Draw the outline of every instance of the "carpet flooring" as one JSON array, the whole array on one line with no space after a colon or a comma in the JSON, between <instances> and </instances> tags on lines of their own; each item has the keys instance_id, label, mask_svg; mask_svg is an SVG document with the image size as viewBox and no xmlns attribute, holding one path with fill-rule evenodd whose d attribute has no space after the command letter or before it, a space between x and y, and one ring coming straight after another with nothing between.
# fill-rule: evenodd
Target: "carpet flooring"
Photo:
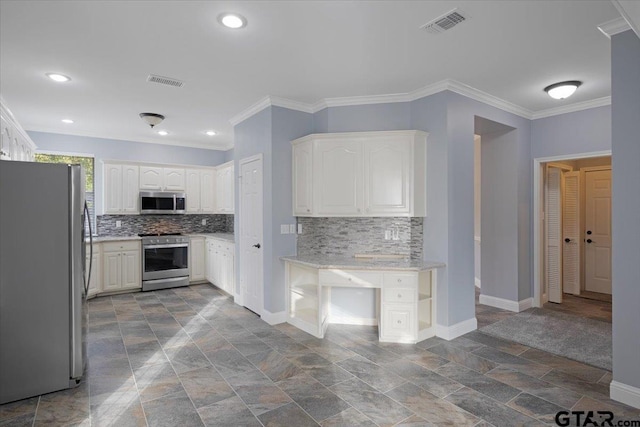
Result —
<instances>
[{"instance_id":1,"label":"carpet flooring","mask_svg":"<svg viewBox=\"0 0 640 427\"><path fill-rule=\"evenodd\" d=\"M612 337L611 324L606 322L582 317L547 309L536 308L522 312L481 328L480 331L486 334L520 343L544 351L608 370L612 370Z\"/></svg>"}]
</instances>

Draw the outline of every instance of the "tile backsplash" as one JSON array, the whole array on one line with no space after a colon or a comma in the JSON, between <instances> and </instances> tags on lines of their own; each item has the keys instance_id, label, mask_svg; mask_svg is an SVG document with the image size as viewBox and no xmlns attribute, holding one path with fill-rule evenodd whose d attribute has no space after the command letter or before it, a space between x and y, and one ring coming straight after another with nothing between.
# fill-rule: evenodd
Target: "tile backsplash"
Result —
<instances>
[{"instance_id":1,"label":"tile backsplash","mask_svg":"<svg viewBox=\"0 0 640 427\"><path fill-rule=\"evenodd\" d=\"M142 233L202 233L225 232L233 233L234 229L234 215L228 215L213 214L209 215L186 215L105 215L97 216L97 231L99 236L123 236L134 235ZM116 221L121 221L121 227L116 228ZM202 219L206 219L207 225L202 225Z\"/></svg>"},{"instance_id":2,"label":"tile backsplash","mask_svg":"<svg viewBox=\"0 0 640 427\"><path fill-rule=\"evenodd\" d=\"M298 223L302 225L302 234L297 235L297 247L298 255L310 255L343 256L350 257L356 254L398 254L410 257L414 259L422 259L423 253L423 224L424 218L386 217L351 218L319 218L297 217ZM385 231L397 229L398 240L385 240Z\"/></svg>"}]
</instances>

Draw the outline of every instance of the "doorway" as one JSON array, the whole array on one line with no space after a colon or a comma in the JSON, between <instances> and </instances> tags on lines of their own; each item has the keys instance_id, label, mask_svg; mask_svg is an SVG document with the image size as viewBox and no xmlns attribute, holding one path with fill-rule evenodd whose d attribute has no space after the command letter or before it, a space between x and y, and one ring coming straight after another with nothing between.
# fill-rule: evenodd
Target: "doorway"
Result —
<instances>
[{"instance_id":1,"label":"doorway","mask_svg":"<svg viewBox=\"0 0 640 427\"><path fill-rule=\"evenodd\" d=\"M241 304L258 315L262 316L264 307L263 298L264 245L263 238L263 167L262 154L240 160L239 165L239 218L240 252L239 266L240 272L240 288Z\"/></svg>"},{"instance_id":2,"label":"doorway","mask_svg":"<svg viewBox=\"0 0 640 427\"><path fill-rule=\"evenodd\" d=\"M596 153L580 157L545 159L536 159L534 166L535 181L534 220L534 306L574 311L580 315L588 314L591 305L595 305L596 317L610 321L611 277L611 160L610 153ZM592 304L576 297L602 302L605 304Z\"/></svg>"}]
</instances>

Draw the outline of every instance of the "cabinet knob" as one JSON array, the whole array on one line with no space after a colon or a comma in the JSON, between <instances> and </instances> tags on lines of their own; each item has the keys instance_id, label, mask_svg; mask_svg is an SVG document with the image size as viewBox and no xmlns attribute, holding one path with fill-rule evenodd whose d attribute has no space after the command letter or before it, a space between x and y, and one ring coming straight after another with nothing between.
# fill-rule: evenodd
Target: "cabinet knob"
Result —
<instances>
[{"instance_id":1,"label":"cabinet knob","mask_svg":"<svg viewBox=\"0 0 640 427\"><path fill-rule=\"evenodd\" d=\"M397 279L398 283L401 283L402 281L402 279Z\"/></svg>"},{"instance_id":2,"label":"cabinet knob","mask_svg":"<svg viewBox=\"0 0 640 427\"><path fill-rule=\"evenodd\" d=\"M310 212L310 209L305 210L308 212Z\"/></svg>"},{"instance_id":3,"label":"cabinet knob","mask_svg":"<svg viewBox=\"0 0 640 427\"><path fill-rule=\"evenodd\" d=\"M398 294L398 296L397 296L399 299L402 298L402 294Z\"/></svg>"},{"instance_id":4,"label":"cabinet knob","mask_svg":"<svg viewBox=\"0 0 640 427\"><path fill-rule=\"evenodd\" d=\"M403 322L401 320L397 320L397 323L400 324Z\"/></svg>"},{"instance_id":5,"label":"cabinet knob","mask_svg":"<svg viewBox=\"0 0 640 427\"><path fill-rule=\"evenodd\" d=\"M349 276L348 281L352 281L352 278L350 277Z\"/></svg>"},{"instance_id":6,"label":"cabinet knob","mask_svg":"<svg viewBox=\"0 0 640 427\"><path fill-rule=\"evenodd\" d=\"M357 212L361 212L361 209L359 208L358 207Z\"/></svg>"}]
</instances>

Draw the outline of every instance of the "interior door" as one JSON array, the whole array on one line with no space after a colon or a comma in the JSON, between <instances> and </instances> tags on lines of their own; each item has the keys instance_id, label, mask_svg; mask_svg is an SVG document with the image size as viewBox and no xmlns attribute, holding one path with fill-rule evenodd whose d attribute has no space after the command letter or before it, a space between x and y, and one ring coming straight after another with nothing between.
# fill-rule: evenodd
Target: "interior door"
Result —
<instances>
[{"instance_id":1,"label":"interior door","mask_svg":"<svg viewBox=\"0 0 640 427\"><path fill-rule=\"evenodd\" d=\"M564 188L562 202L562 226L563 234L562 267L562 282L563 292L578 295L580 294L580 272L581 268L580 247L580 238L581 234L580 221L580 172L575 171L564 173Z\"/></svg>"},{"instance_id":2,"label":"interior door","mask_svg":"<svg viewBox=\"0 0 640 427\"><path fill-rule=\"evenodd\" d=\"M240 200L239 208L240 226L239 230L240 236L240 256L239 260L240 272L240 291L243 305L261 316L263 309L263 206L263 173L262 158L256 158L251 160L240 162Z\"/></svg>"},{"instance_id":3,"label":"interior door","mask_svg":"<svg viewBox=\"0 0 640 427\"><path fill-rule=\"evenodd\" d=\"M586 198L585 203L585 290L600 293L611 294L612 290L611 279L611 169L605 170L589 171L585 172L585 194Z\"/></svg>"},{"instance_id":4,"label":"interior door","mask_svg":"<svg viewBox=\"0 0 640 427\"><path fill-rule=\"evenodd\" d=\"M547 292L548 301L556 303L562 303L562 285L561 281L562 277L562 221L561 210L562 188L562 169L551 166L547 166L545 196L545 219L546 241L546 276L545 281Z\"/></svg>"}]
</instances>

